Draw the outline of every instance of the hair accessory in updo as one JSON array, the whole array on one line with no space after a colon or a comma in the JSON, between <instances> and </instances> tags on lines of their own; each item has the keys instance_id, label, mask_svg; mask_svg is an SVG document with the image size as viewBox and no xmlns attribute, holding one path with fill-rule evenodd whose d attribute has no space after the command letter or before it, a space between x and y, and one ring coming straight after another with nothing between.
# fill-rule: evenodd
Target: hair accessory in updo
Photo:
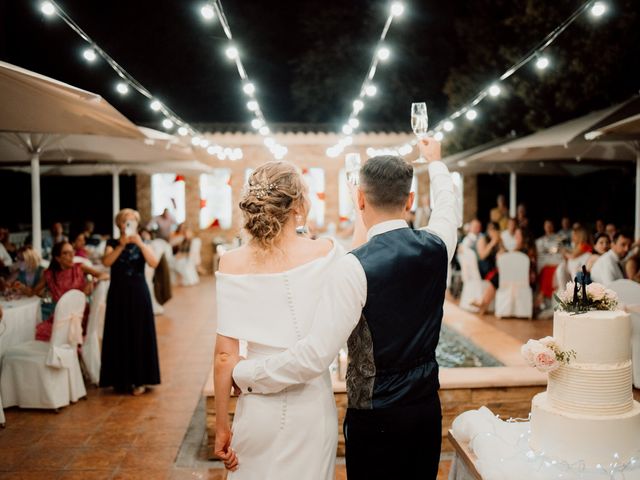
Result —
<instances>
[{"instance_id":1,"label":"hair accessory in updo","mask_svg":"<svg viewBox=\"0 0 640 480\"><path fill-rule=\"evenodd\" d=\"M257 184L253 184L249 183L249 192L256 196L257 199L262 199L273 191L278 189L278 185L274 183L264 184L263 183Z\"/></svg>"}]
</instances>

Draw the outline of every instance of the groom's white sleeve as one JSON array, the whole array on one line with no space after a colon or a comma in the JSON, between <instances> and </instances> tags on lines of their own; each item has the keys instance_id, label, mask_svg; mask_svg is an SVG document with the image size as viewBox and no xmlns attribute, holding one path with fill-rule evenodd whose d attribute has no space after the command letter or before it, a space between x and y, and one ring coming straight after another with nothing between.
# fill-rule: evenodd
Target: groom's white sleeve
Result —
<instances>
[{"instance_id":1,"label":"groom's white sleeve","mask_svg":"<svg viewBox=\"0 0 640 480\"><path fill-rule=\"evenodd\" d=\"M339 350L345 343L360 319L362 309L366 301L366 276L359 261L352 254L348 254L337 261L327 281L319 302L311 329L307 335L290 348L280 353L258 360L243 360L236 365L233 372L233 379L243 393L276 393L289 386L306 382L324 373L335 358Z\"/></svg>"}]
</instances>

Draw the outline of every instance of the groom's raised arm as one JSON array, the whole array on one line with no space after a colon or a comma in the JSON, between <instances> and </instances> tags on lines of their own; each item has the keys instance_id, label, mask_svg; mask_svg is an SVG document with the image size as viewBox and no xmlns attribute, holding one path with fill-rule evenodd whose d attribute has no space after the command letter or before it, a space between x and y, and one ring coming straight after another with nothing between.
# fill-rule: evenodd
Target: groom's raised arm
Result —
<instances>
[{"instance_id":1,"label":"groom's raised arm","mask_svg":"<svg viewBox=\"0 0 640 480\"><path fill-rule=\"evenodd\" d=\"M243 393L276 393L289 386L306 382L325 372L336 356L339 350L345 343L358 322L366 299L366 276L359 261L349 253L337 261L321 296L311 329L307 335L290 348L280 353L258 360L244 360L238 363L233 372L234 381Z\"/></svg>"},{"instance_id":2,"label":"groom's raised arm","mask_svg":"<svg viewBox=\"0 0 640 480\"><path fill-rule=\"evenodd\" d=\"M440 161L433 161L428 164L431 186L431 193L434 205L428 225L422 228L438 236L445 243L450 263L456 250L457 242L457 230L461 223L459 203L450 172L444 163Z\"/></svg>"}]
</instances>

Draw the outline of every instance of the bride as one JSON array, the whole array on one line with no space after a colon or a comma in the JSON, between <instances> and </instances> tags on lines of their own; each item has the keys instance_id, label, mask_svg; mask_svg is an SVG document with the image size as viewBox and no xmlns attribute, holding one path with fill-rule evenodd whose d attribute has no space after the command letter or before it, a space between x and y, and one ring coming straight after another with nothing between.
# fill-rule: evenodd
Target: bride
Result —
<instances>
[{"instance_id":1,"label":"bride","mask_svg":"<svg viewBox=\"0 0 640 480\"><path fill-rule=\"evenodd\" d=\"M232 431L227 414L232 384L232 371L239 358L239 340L247 341L248 358L267 356L292 346L309 331L323 287L333 263L345 253L337 244L327 239L313 240L297 235L296 226L304 224L310 205L307 188L295 166L286 162L269 162L257 168L249 178L249 185L240 203L244 218L244 228L250 236L249 243L222 256L217 274L217 333L214 374L216 419L215 452L231 471L228 478L236 480L259 479L297 480L304 478L333 480L335 475L335 458L337 443L337 415L329 372L301 385L290 387L277 394L241 396L238 400Z\"/></svg>"}]
</instances>

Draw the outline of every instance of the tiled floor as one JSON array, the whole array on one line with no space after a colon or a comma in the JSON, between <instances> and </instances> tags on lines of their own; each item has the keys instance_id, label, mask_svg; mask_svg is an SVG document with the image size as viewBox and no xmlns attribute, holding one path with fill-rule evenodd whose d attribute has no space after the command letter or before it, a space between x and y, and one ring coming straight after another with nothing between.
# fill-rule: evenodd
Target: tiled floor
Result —
<instances>
[{"instance_id":1,"label":"tiled floor","mask_svg":"<svg viewBox=\"0 0 640 480\"><path fill-rule=\"evenodd\" d=\"M109 390L88 389L88 398L57 412L13 409L5 410L7 425L0 433L0 479L128 479L219 479L224 479L223 469L207 467L189 468L174 465L176 457L201 396L203 385L210 370L215 336L215 296L213 279L207 278L197 287L176 289L174 298L166 307L166 313L156 319L161 364L162 384L140 397L117 395ZM488 322L498 329L517 337L519 341L544 336L550 324L488 318ZM446 479L450 462L446 459L441 465L440 479ZM346 480L344 465L337 465L336 479Z\"/></svg>"}]
</instances>

